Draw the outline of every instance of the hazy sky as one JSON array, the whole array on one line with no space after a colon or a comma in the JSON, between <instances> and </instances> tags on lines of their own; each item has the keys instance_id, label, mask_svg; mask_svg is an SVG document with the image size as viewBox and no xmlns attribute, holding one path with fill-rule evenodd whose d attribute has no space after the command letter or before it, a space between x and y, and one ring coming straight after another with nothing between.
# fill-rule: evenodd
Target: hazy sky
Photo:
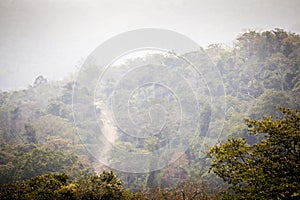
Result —
<instances>
[{"instance_id":1,"label":"hazy sky","mask_svg":"<svg viewBox=\"0 0 300 200\"><path fill-rule=\"evenodd\" d=\"M298 33L300 32L300 0L294 0L184 0L97 0L0 0L0 88L4 89L11 88L26 87L31 84L38 75L43 75L50 80L60 79L75 71L78 64L101 43L113 36L123 32L135 29L148 27L169 29L186 35L203 46L213 43L230 43L242 32L250 29L259 30L272 29L277 27Z\"/></svg>"}]
</instances>

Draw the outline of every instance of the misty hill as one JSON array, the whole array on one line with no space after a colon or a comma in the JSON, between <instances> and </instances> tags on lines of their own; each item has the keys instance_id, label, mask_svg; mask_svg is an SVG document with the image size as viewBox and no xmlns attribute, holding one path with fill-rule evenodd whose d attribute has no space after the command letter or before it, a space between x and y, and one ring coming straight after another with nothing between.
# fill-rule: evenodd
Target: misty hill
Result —
<instances>
[{"instance_id":1,"label":"misty hill","mask_svg":"<svg viewBox=\"0 0 300 200\"><path fill-rule=\"evenodd\" d=\"M0 182L9 182L17 180L25 180L48 173L66 173L74 178L86 173L97 172L107 169L99 160L107 163L113 167L119 167L123 169L127 167L121 159L123 151L144 154L156 152L168 145L168 150L159 155L169 157L167 161L177 160L173 164L161 163L165 167L155 171L150 170L160 166L149 166L149 173L137 174L117 172L127 188L136 189L146 187L171 186L184 180L198 181L202 179L220 181L212 174L208 174L209 159L205 154L205 145L211 145L218 141L224 140L230 136L239 137L245 136L247 129L242 120L246 117L259 119L265 116L280 116L275 106L281 106L300 110L300 36L280 29L261 32L250 31L243 34L236 40L234 46L230 47L220 44L211 45L196 52L188 52L183 55L164 55L154 54L141 58L136 58L115 67L99 84L97 89L88 86L97 84L97 79L90 79L94 73L99 74L100 66L91 66L84 68L75 83L71 79L54 82L46 82L42 76L37 78L33 85L23 90L0 92L0 137L1 147ZM131 76L126 77L126 66L139 66L144 63L148 63L146 71L130 71ZM183 61L176 56L183 56L196 64L200 72ZM127 123L125 102L129 105L133 126ZM129 132L135 127L145 126L135 133L138 138L127 136L124 132ZM195 132L192 138L187 134L177 139L177 130L184 133ZM178 74L188 81L188 85L179 84ZM258 142L261 138L247 136L247 140L252 143ZM150 110L150 118L147 112L142 112L145 107L159 104ZM130 92L132 85L143 85L135 92ZM130 102L118 101L130 93ZM104 142L104 135L109 135L111 146ZM185 98L181 103L181 116L177 98ZM166 84L173 86L172 90L165 89ZM159 85L155 83L159 77L163 80ZM188 91L189 87L193 88L193 94ZM181 147L189 143L188 149ZM150 80L148 73L154 74ZM157 134L149 135L151 131ZM173 73L166 73L171 69ZM117 110L110 110L111 106ZM74 116L76 127L74 129ZM183 120L183 125L178 123ZM159 67L165 66L164 70ZM195 124L200 126L195 128Z\"/></svg>"}]
</instances>

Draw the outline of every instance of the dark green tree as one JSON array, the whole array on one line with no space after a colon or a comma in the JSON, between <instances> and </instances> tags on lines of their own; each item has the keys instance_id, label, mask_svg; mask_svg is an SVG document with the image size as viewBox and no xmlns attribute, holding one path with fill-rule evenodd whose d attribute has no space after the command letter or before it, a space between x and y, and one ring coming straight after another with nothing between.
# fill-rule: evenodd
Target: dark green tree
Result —
<instances>
[{"instance_id":1,"label":"dark green tree","mask_svg":"<svg viewBox=\"0 0 300 200\"><path fill-rule=\"evenodd\" d=\"M32 126L31 124L25 124L25 135L28 143L30 143L37 144L38 142L36 136L36 131Z\"/></svg>"},{"instance_id":2,"label":"dark green tree","mask_svg":"<svg viewBox=\"0 0 300 200\"><path fill-rule=\"evenodd\" d=\"M216 145L210 149L209 155L212 159L211 170L231 185L232 193L227 193L223 195L223 199L299 199L300 197L300 132L300 112L287 109L281 107L280 109L284 115L281 119L275 119L271 117L267 117L262 120L247 119L246 122L249 129L247 134L254 135L263 135L264 139L255 144L249 145L244 138L231 138L225 143Z\"/></svg>"},{"instance_id":3,"label":"dark green tree","mask_svg":"<svg viewBox=\"0 0 300 200\"><path fill-rule=\"evenodd\" d=\"M45 175L35 177L30 180L26 181L18 181L10 183L2 184L0 186L0 199L6 199L10 200L15 199L21 200L32 199L44 200L61 199L75 199L75 195L70 192L72 190L69 190L69 193L63 192L63 188L67 186L68 182L67 183L68 177L66 174L43 174Z\"/></svg>"}]
</instances>

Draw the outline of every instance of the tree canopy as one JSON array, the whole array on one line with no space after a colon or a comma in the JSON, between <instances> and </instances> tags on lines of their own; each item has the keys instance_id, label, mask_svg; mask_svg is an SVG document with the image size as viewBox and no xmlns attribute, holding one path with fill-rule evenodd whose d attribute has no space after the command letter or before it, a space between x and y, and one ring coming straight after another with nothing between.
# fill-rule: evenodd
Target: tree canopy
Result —
<instances>
[{"instance_id":1,"label":"tree canopy","mask_svg":"<svg viewBox=\"0 0 300 200\"><path fill-rule=\"evenodd\" d=\"M232 193L228 193L224 195L224 199L299 199L300 197L300 132L300 112L291 110L284 108L278 108L285 115L280 119L275 119L272 117L267 117L262 120L247 119L246 122L249 129L247 134L254 135L263 135L263 139L259 142L251 145L248 144L245 138L231 138L226 142L215 146L211 148L209 154L212 160L211 170L231 185Z\"/></svg>"}]
</instances>

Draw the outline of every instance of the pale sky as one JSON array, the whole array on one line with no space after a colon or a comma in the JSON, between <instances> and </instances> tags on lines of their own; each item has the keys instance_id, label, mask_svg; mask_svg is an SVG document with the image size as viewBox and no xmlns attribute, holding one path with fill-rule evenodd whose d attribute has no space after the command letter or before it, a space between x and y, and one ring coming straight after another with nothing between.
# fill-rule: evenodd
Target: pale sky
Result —
<instances>
[{"instance_id":1,"label":"pale sky","mask_svg":"<svg viewBox=\"0 0 300 200\"><path fill-rule=\"evenodd\" d=\"M248 29L260 31L268 29L283 28L292 32L300 33L300 0L294 0L188 0L109 0L0 0L0 89L24 88L31 84L38 75L43 75L50 80L56 80L61 79L76 71L76 66L104 41L120 33L141 28L160 28L172 30L185 35L202 46L215 43L232 43L237 36Z\"/></svg>"}]
</instances>

